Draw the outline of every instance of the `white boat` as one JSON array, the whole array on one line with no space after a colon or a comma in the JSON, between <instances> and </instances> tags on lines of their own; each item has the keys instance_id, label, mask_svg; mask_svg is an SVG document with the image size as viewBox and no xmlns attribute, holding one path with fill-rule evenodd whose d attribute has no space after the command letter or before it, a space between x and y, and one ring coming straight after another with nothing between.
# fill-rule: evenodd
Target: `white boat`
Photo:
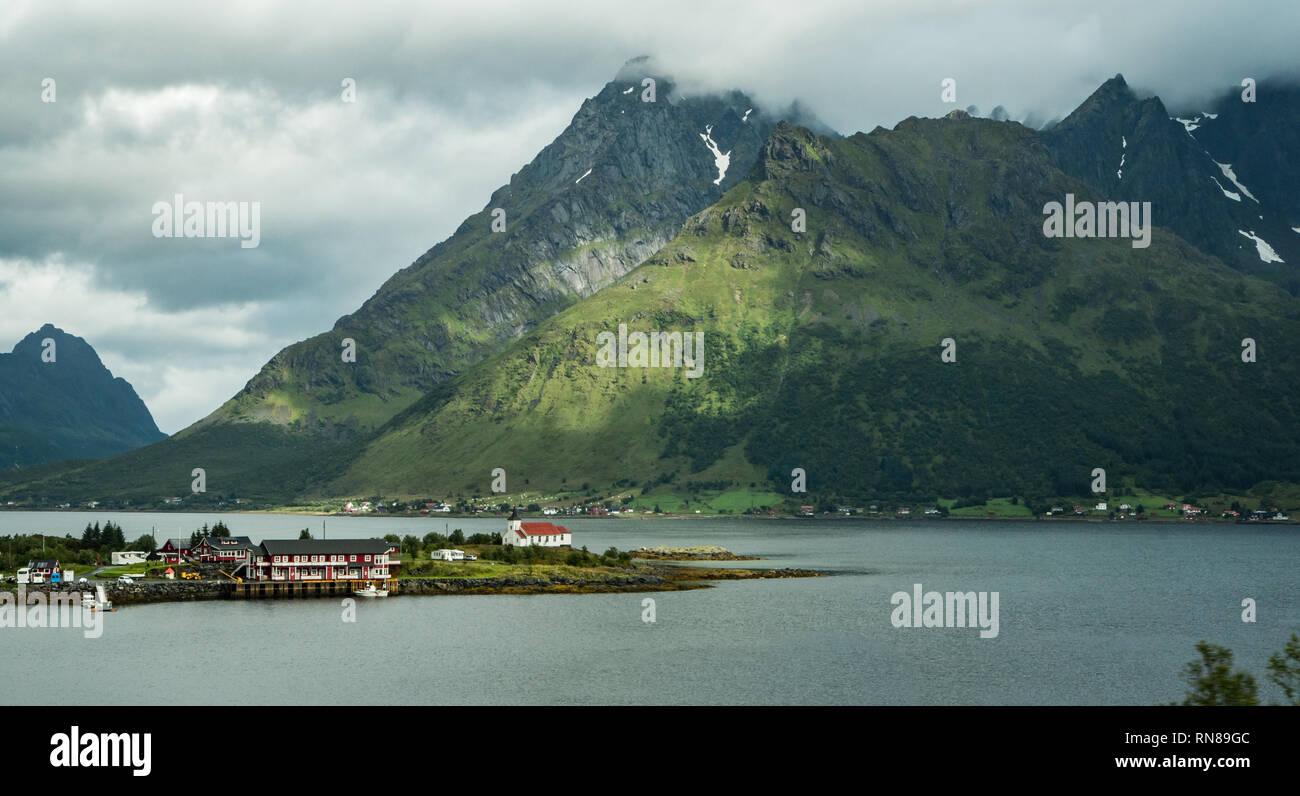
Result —
<instances>
[{"instance_id":1,"label":"white boat","mask_svg":"<svg viewBox=\"0 0 1300 796\"><path fill-rule=\"evenodd\" d=\"M112 612L116 611L111 601L107 599L104 586L101 584L96 586L96 595L84 594L82 598L82 608L88 608L94 612Z\"/></svg>"},{"instance_id":2,"label":"white boat","mask_svg":"<svg viewBox=\"0 0 1300 796\"><path fill-rule=\"evenodd\" d=\"M388 589L377 589L374 584L370 584L364 589L353 590L353 594L362 597L388 597Z\"/></svg>"}]
</instances>

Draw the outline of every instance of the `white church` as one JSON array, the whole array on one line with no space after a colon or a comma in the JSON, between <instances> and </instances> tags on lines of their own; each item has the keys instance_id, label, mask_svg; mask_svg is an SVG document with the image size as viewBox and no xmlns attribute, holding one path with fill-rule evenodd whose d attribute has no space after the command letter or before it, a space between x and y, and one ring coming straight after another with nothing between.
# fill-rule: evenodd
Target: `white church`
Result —
<instances>
[{"instance_id":1,"label":"white church","mask_svg":"<svg viewBox=\"0 0 1300 796\"><path fill-rule=\"evenodd\" d=\"M508 530L503 536L503 544L513 546L522 546L559 547L572 546L572 534L567 528L547 522L523 522L514 510L508 519Z\"/></svg>"}]
</instances>

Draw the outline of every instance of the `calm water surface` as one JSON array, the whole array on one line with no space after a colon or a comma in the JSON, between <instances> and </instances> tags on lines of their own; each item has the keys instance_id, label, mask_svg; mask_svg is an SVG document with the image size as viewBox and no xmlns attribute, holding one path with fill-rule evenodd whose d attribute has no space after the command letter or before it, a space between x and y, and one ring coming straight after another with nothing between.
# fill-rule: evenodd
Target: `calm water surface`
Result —
<instances>
[{"instance_id":1,"label":"calm water surface","mask_svg":"<svg viewBox=\"0 0 1300 796\"><path fill-rule=\"evenodd\" d=\"M399 597L357 604L355 623L345 623L340 600L178 603L128 607L106 616L103 637L86 640L80 630L0 628L0 704L219 703L225 701L193 686L209 674L235 675L277 704L423 703L562 704L724 703L951 704L1153 704L1181 697L1180 671L1202 638L1234 649L1239 665L1257 675L1265 699L1281 698L1263 677L1265 660L1300 629L1300 528L1235 525L813 520L563 520L588 548L713 544L765 557L764 566L816 568L836 573L826 578L722 583L711 589L657 594ZM320 537L322 519L277 515L212 515L0 512L0 532L80 533L87 521L119 521L128 539L152 530L160 540L223 518L237 536L292 539L307 525ZM891 595L918 583L933 591L999 591L1000 634L987 640L970 628L895 629L890 623ZM503 520L330 518L324 532L337 538L464 529L466 533L501 529ZM1241 622L1242 598L1258 601L1258 623ZM642 622L642 599L655 599L656 623Z\"/></svg>"}]
</instances>

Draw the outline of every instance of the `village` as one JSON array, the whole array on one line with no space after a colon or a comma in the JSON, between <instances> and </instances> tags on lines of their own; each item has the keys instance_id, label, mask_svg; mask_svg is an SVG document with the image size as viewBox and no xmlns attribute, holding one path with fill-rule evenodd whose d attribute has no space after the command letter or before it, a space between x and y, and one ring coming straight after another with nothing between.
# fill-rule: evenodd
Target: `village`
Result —
<instances>
[{"instance_id":1,"label":"village","mask_svg":"<svg viewBox=\"0 0 1300 796\"><path fill-rule=\"evenodd\" d=\"M188 538L170 538L154 551L112 551L109 567L99 569L126 588L147 577L163 580L225 579L237 583L335 582L361 584L364 588L384 593L389 582L397 577L403 562L413 565L426 552L428 561L475 562L478 556L456 548L442 547L426 551L412 543L388 539L269 539L256 543L246 536L230 536L220 532ZM505 531L499 534L479 534L471 538L476 544L505 548L572 548L572 534L567 528L547 522L526 522L515 512L508 518ZM17 584L89 584L91 576L76 577L74 570L64 568L58 559L32 559L7 580ZM458 530L452 539L463 539Z\"/></svg>"}]
</instances>

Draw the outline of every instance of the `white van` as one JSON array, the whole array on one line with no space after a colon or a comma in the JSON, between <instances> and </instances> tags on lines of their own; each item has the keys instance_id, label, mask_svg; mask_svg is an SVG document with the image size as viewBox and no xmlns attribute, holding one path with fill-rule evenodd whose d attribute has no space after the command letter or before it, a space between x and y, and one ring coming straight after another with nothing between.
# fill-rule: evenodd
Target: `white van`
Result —
<instances>
[{"instance_id":1,"label":"white van","mask_svg":"<svg viewBox=\"0 0 1300 796\"><path fill-rule=\"evenodd\" d=\"M16 575L18 584L28 584L32 583L32 577L30 569L26 567L18 569Z\"/></svg>"}]
</instances>

